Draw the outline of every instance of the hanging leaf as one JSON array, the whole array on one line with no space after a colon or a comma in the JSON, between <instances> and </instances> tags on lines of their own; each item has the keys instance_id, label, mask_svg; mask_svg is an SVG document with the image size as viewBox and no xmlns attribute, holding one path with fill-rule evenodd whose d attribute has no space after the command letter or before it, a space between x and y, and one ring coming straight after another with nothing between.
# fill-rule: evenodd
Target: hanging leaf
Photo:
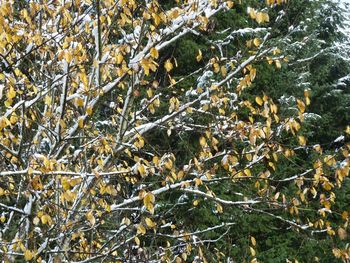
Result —
<instances>
[{"instance_id":1,"label":"hanging leaf","mask_svg":"<svg viewBox=\"0 0 350 263\"><path fill-rule=\"evenodd\" d=\"M196 58L197 62L200 62L202 59L202 53L200 49L198 50L198 54Z\"/></svg>"},{"instance_id":2,"label":"hanging leaf","mask_svg":"<svg viewBox=\"0 0 350 263\"><path fill-rule=\"evenodd\" d=\"M34 253L30 250L26 250L24 253L24 259L27 261L29 261L33 259L34 255Z\"/></svg>"},{"instance_id":3,"label":"hanging leaf","mask_svg":"<svg viewBox=\"0 0 350 263\"><path fill-rule=\"evenodd\" d=\"M151 48L150 53L151 57L157 59L159 56L158 50L155 48Z\"/></svg>"},{"instance_id":4,"label":"hanging leaf","mask_svg":"<svg viewBox=\"0 0 350 263\"><path fill-rule=\"evenodd\" d=\"M165 68L167 72L169 72L173 69L173 65L169 59L167 60L166 61L164 65L164 69Z\"/></svg>"}]
</instances>

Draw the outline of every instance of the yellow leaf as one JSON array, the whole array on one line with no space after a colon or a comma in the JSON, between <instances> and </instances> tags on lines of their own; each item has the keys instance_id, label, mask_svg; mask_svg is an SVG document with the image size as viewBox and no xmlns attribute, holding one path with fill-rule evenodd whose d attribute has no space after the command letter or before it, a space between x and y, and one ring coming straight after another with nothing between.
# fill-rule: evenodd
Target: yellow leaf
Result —
<instances>
[{"instance_id":1,"label":"yellow leaf","mask_svg":"<svg viewBox=\"0 0 350 263\"><path fill-rule=\"evenodd\" d=\"M95 219L94 214L93 216L93 211L89 211L86 215L87 220L89 221L91 225L95 225L96 220Z\"/></svg>"},{"instance_id":2,"label":"yellow leaf","mask_svg":"<svg viewBox=\"0 0 350 263\"><path fill-rule=\"evenodd\" d=\"M169 169L170 171L173 166L173 161L170 159L168 159L165 163L164 165L166 169L167 167L168 171Z\"/></svg>"},{"instance_id":3,"label":"yellow leaf","mask_svg":"<svg viewBox=\"0 0 350 263\"><path fill-rule=\"evenodd\" d=\"M14 99L12 98L16 97L16 92L13 87L10 87L10 88L7 94L8 99Z\"/></svg>"},{"instance_id":4,"label":"yellow leaf","mask_svg":"<svg viewBox=\"0 0 350 263\"><path fill-rule=\"evenodd\" d=\"M147 95L150 99L153 95L153 92L151 88L147 90Z\"/></svg>"},{"instance_id":5,"label":"yellow leaf","mask_svg":"<svg viewBox=\"0 0 350 263\"><path fill-rule=\"evenodd\" d=\"M342 214L342 218L343 220L347 220L349 216L349 215L347 211L343 211Z\"/></svg>"},{"instance_id":6,"label":"yellow leaf","mask_svg":"<svg viewBox=\"0 0 350 263\"><path fill-rule=\"evenodd\" d=\"M324 162L329 166L335 166L336 164L336 162L333 156L328 155L324 158Z\"/></svg>"},{"instance_id":7,"label":"yellow leaf","mask_svg":"<svg viewBox=\"0 0 350 263\"><path fill-rule=\"evenodd\" d=\"M142 234L142 235L146 234L146 230L144 226L141 224L140 223L137 227L137 234Z\"/></svg>"},{"instance_id":8,"label":"yellow leaf","mask_svg":"<svg viewBox=\"0 0 350 263\"><path fill-rule=\"evenodd\" d=\"M250 248L250 252L253 257L256 255L256 252L253 247L248 247Z\"/></svg>"},{"instance_id":9,"label":"yellow leaf","mask_svg":"<svg viewBox=\"0 0 350 263\"><path fill-rule=\"evenodd\" d=\"M201 136L199 141L201 146L204 147L206 144L206 140L202 135L202 138Z\"/></svg>"},{"instance_id":10,"label":"yellow leaf","mask_svg":"<svg viewBox=\"0 0 350 263\"><path fill-rule=\"evenodd\" d=\"M65 41L62 46L63 49L67 49L69 47L69 43L66 41Z\"/></svg>"},{"instance_id":11,"label":"yellow leaf","mask_svg":"<svg viewBox=\"0 0 350 263\"><path fill-rule=\"evenodd\" d=\"M196 187L203 184L202 180L199 178L195 178L194 181L195 181L195 185Z\"/></svg>"},{"instance_id":12,"label":"yellow leaf","mask_svg":"<svg viewBox=\"0 0 350 263\"><path fill-rule=\"evenodd\" d=\"M86 112L90 117L92 114L93 110L91 106L88 106L86 110Z\"/></svg>"},{"instance_id":13,"label":"yellow leaf","mask_svg":"<svg viewBox=\"0 0 350 263\"><path fill-rule=\"evenodd\" d=\"M267 13L263 13L263 17L265 22L269 22L269 15Z\"/></svg>"},{"instance_id":14,"label":"yellow leaf","mask_svg":"<svg viewBox=\"0 0 350 263\"><path fill-rule=\"evenodd\" d=\"M45 157L43 162L46 169L49 169L50 167L50 162L51 164L50 160Z\"/></svg>"},{"instance_id":15,"label":"yellow leaf","mask_svg":"<svg viewBox=\"0 0 350 263\"><path fill-rule=\"evenodd\" d=\"M228 8L231 9L234 5L233 1L227 1L226 3Z\"/></svg>"},{"instance_id":16,"label":"yellow leaf","mask_svg":"<svg viewBox=\"0 0 350 263\"><path fill-rule=\"evenodd\" d=\"M148 193L144 196L144 204L148 205L146 204L148 203L154 203L155 199L154 195L152 195L154 194L150 192Z\"/></svg>"},{"instance_id":17,"label":"yellow leaf","mask_svg":"<svg viewBox=\"0 0 350 263\"><path fill-rule=\"evenodd\" d=\"M273 55L277 55L281 53L281 50L279 48L275 48L273 51Z\"/></svg>"},{"instance_id":18,"label":"yellow leaf","mask_svg":"<svg viewBox=\"0 0 350 263\"><path fill-rule=\"evenodd\" d=\"M196 58L196 59L198 62L202 60L202 53L200 49L198 50L198 54Z\"/></svg>"},{"instance_id":19,"label":"yellow leaf","mask_svg":"<svg viewBox=\"0 0 350 263\"><path fill-rule=\"evenodd\" d=\"M345 130L346 133L349 134L350 134L350 125L348 125Z\"/></svg>"},{"instance_id":20,"label":"yellow leaf","mask_svg":"<svg viewBox=\"0 0 350 263\"><path fill-rule=\"evenodd\" d=\"M65 122L63 122L65 121L61 119L60 122L60 126L64 129L67 127Z\"/></svg>"},{"instance_id":21,"label":"yellow leaf","mask_svg":"<svg viewBox=\"0 0 350 263\"><path fill-rule=\"evenodd\" d=\"M310 91L307 89L305 89L304 92L304 96L305 98L309 98L310 96Z\"/></svg>"},{"instance_id":22,"label":"yellow leaf","mask_svg":"<svg viewBox=\"0 0 350 263\"><path fill-rule=\"evenodd\" d=\"M137 169L139 173L142 177L146 174L146 172L145 168L143 164L139 164L137 168Z\"/></svg>"},{"instance_id":23,"label":"yellow leaf","mask_svg":"<svg viewBox=\"0 0 350 263\"><path fill-rule=\"evenodd\" d=\"M158 166L160 159L159 161L159 157L155 156L152 158L152 162L153 162L155 166Z\"/></svg>"},{"instance_id":24,"label":"yellow leaf","mask_svg":"<svg viewBox=\"0 0 350 263\"><path fill-rule=\"evenodd\" d=\"M221 73L223 77L226 77L227 73L227 69L226 66L221 66Z\"/></svg>"},{"instance_id":25,"label":"yellow leaf","mask_svg":"<svg viewBox=\"0 0 350 263\"><path fill-rule=\"evenodd\" d=\"M261 97L257 96L255 99L256 103L261 106L262 106L264 102L263 101Z\"/></svg>"},{"instance_id":26,"label":"yellow leaf","mask_svg":"<svg viewBox=\"0 0 350 263\"><path fill-rule=\"evenodd\" d=\"M51 104L52 100L51 96L46 95L45 97L45 101L44 99L46 105L50 106L49 105Z\"/></svg>"},{"instance_id":27,"label":"yellow leaf","mask_svg":"<svg viewBox=\"0 0 350 263\"><path fill-rule=\"evenodd\" d=\"M252 19L256 19L256 10L253 8L248 7L248 12L250 16Z\"/></svg>"},{"instance_id":28,"label":"yellow leaf","mask_svg":"<svg viewBox=\"0 0 350 263\"><path fill-rule=\"evenodd\" d=\"M305 99L306 105L310 105L311 102L309 97L306 97Z\"/></svg>"},{"instance_id":29,"label":"yellow leaf","mask_svg":"<svg viewBox=\"0 0 350 263\"><path fill-rule=\"evenodd\" d=\"M246 45L249 49L250 48L252 47L252 43L253 41L252 40L248 40L246 43Z\"/></svg>"},{"instance_id":30,"label":"yellow leaf","mask_svg":"<svg viewBox=\"0 0 350 263\"><path fill-rule=\"evenodd\" d=\"M305 106L304 102L300 101L302 100L297 99L297 105L301 113L304 113L305 111Z\"/></svg>"},{"instance_id":31,"label":"yellow leaf","mask_svg":"<svg viewBox=\"0 0 350 263\"><path fill-rule=\"evenodd\" d=\"M255 38L253 41L253 42L256 47L260 46L261 42L262 41L258 38Z\"/></svg>"},{"instance_id":32,"label":"yellow leaf","mask_svg":"<svg viewBox=\"0 0 350 263\"><path fill-rule=\"evenodd\" d=\"M135 237L134 240L137 245L140 246L140 241L138 237Z\"/></svg>"},{"instance_id":33,"label":"yellow leaf","mask_svg":"<svg viewBox=\"0 0 350 263\"><path fill-rule=\"evenodd\" d=\"M151 17L149 13L145 11L143 13L143 18L147 20L149 20Z\"/></svg>"},{"instance_id":34,"label":"yellow leaf","mask_svg":"<svg viewBox=\"0 0 350 263\"><path fill-rule=\"evenodd\" d=\"M223 213L223 208L220 204L216 204L216 211L219 213Z\"/></svg>"},{"instance_id":35,"label":"yellow leaf","mask_svg":"<svg viewBox=\"0 0 350 263\"><path fill-rule=\"evenodd\" d=\"M157 59L159 57L159 53L157 49L155 48L151 48L150 53L151 57Z\"/></svg>"},{"instance_id":36,"label":"yellow leaf","mask_svg":"<svg viewBox=\"0 0 350 263\"><path fill-rule=\"evenodd\" d=\"M149 72L150 68L150 62L146 59L142 59L140 63L142 67L144 70L146 76L148 76L150 71Z\"/></svg>"},{"instance_id":37,"label":"yellow leaf","mask_svg":"<svg viewBox=\"0 0 350 263\"><path fill-rule=\"evenodd\" d=\"M1 130L6 127L12 124L11 123L5 116L1 116L3 117L0 117L0 130Z\"/></svg>"},{"instance_id":38,"label":"yellow leaf","mask_svg":"<svg viewBox=\"0 0 350 263\"><path fill-rule=\"evenodd\" d=\"M329 191L335 186L333 184L329 182L326 182L322 185L325 190Z\"/></svg>"},{"instance_id":39,"label":"yellow leaf","mask_svg":"<svg viewBox=\"0 0 350 263\"><path fill-rule=\"evenodd\" d=\"M264 22L264 17L262 12L259 12L256 14L256 18L255 16L256 21L260 24Z\"/></svg>"},{"instance_id":40,"label":"yellow leaf","mask_svg":"<svg viewBox=\"0 0 350 263\"><path fill-rule=\"evenodd\" d=\"M24 257L26 261L29 261L33 259L34 255L35 254L31 251L30 250L26 250L24 254Z\"/></svg>"},{"instance_id":41,"label":"yellow leaf","mask_svg":"<svg viewBox=\"0 0 350 263\"><path fill-rule=\"evenodd\" d=\"M48 215L46 214L42 216L41 219L42 224L50 224L51 222L51 217Z\"/></svg>"},{"instance_id":42,"label":"yellow leaf","mask_svg":"<svg viewBox=\"0 0 350 263\"><path fill-rule=\"evenodd\" d=\"M23 9L22 12L23 17L30 26L32 24L31 19L27 10L25 9Z\"/></svg>"},{"instance_id":43,"label":"yellow leaf","mask_svg":"<svg viewBox=\"0 0 350 263\"><path fill-rule=\"evenodd\" d=\"M151 219L147 217L145 220L146 224L149 228L154 228L156 225Z\"/></svg>"},{"instance_id":44,"label":"yellow leaf","mask_svg":"<svg viewBox=\"0 0 350 263\"><path fill-rule=\"evenodd\" d=\"M312 147L316 150L315 151L322 154L322 147L318 144L317 144Z\"/></svg>"},{"instance_id":45,"label":"yellow leaf","mask_svg":"<svg viewBox=\"0 0 350 263\"><path fill-rule=\"evenodd\" d=\"M251 237L251 242L254 247L256 246L256 240L252 235Z\"/></svg>"},{"instance_id":46,"label":"yellow leaf","mask_svg":"<svg viewBox=\"0 0 350 263\"><path fill-rule=\"evenodd\" d=\"M13 113L10 118L10 123L13 124L17 123L18 119L17 115L14 113Z\"/></svg>"},{"instance_id":47,"label":"yellow leaf","mask_svg":"<svg viewBox=\"0 0 350 263\"><path fill-rule=\"evenodd\" d=\"M276 105L275 104L271 104L273 105L270 105L271 112L273 113L277 113L278 109Z\"/></svg>"},{"instance_id":48,"label":"yellow leaf","mask_svg":"<svg viewBox=\"0 0 350 263\"><path fill-rule=\"evenodd\" d=\"M266 57L266 59L269 65L271 65L273 62L272 58L270 57Z\"/></svg>"},{"instance_id":49,"label":"yellow leaf","mask_svg":"<svg viewBox=\"0 0 350 263\"><path fill-rule=\"evenodd\" d=\"M122 224L126 225L130 225L131 224L131 220L129 218L125 217L122 219L122 223L120 224L124 225Z\"/></svg>"},{"instance_id":50,"label":"yellow leaf","mask_svg":"<svg viewBox=\"0 0 350 263\"><path fill-rule=\"evenodd\" d=\"M164 68L165 66L166 71L169 72L173 69L173 65L169 59L165 62Z\"/></svg>"},{"instance_id":51,"label":"yellow leaf","mask_svg":"<svg viewBox=\"0 0 350 263\"><path fill-rule=\"evenodd\" d=\"M347 237L347 231L345 229L341 228L339 228L338 231L338 235L341 240L345 240Z\"/></svg>"},{"instance_id":52,"label":"yellow leaf","mask_svg":"<svg viewBox=\"0 0 350 263\"><path fill-rule=\"evenodd\" d=\"M335 231L330 227L327 227L327 234L331 236L335 235Z\"/></svg>"},{"instance_id":53,"label":"yellow leaf","mask_svg":"<svg viewBox=\"0 0 350 263\"><path fill-rule=\"evenodd\" d=\"M116 57L116 62L118 65L122 63L124 58L123 59L123 55L119 52Z\"/></svg>"},{"instance_id":54,"label":"yellow leaf","mask_svg":"<svg viewBox=\"0 0 350 263\"><path fill-rule=\"evenodd\" d=\"M218 63L214 63L213 66L214 72L217 73L220 71L220 67Z\"/></svg>"},{"instance_id":55,"label":"yellow leaf","mask_svg":"<svg viewBox=\"0 0 350 263\"><path fill-rule=\"evenodd\" d=\"M153 20L155 25L158 26L159 25L161 21L161 17L157 14L156 13L152 13Z\"/></svg>"},{"instance_id":56,"label":"yellow leaf","mask_svg":"<svg viewBox=\"0 0 350 263\"><path fill-rule=\"evenodd\" d=\"M84 102L83 98L80 97L75 99L75 104L79 107L83 107L84 106Z\"/></svg>"},{"instance_id":57,"label":"yellow leaf","mask_svg":"<svg viewBox=\"0 0 350 263\"><path fill-rule=\"evenodd\" d=\"M84 124L84 118L83 117L79 117L78 122L78 126L79 128L83 128Z\"/></svg>"},{"instance_id":58,"label":"yellow leaf","mask_svg":"<svg viewBox=\"0 0 350 263\"><path fill-rule=\"evenodd\" d=\"M337 248L333 248L332 250L333 254L336 258L341 258L343 253L342 252L341 250Z\"/></svg>"},{"instance_id":59,"label":"yellow leaf","mask_svg":"<svg viewBox=\"0 0 350 263\"><path fill-rule=\"evenodd\" d=\"M143 201L144 205L151 214L155 213L154 212L154 205L153 205L155 201L155 199L154 195L150 192L148 193L144 196Z\"/></svg>"},{"instance_id":60,"label":"yellow leaf","mask_svg":"<svg viewBox=\"0 0 350 263\"><path fill-rule=\"evenodd\" d=\"M68 62L66 63L70 63L71 62L73 58L72 54L68 51L67 50L64 54L65 60Z\"/></svg>"},{"instance_id":61,"label":"yellow leaf","mask_svg":"<svg viewBox=\"0 0 350 263\"><path fill-rule=\"evenodd\" d=\"M275 64L278 69L282 68L281 67L281 63L280 60L275 60Z\"/></svg>"},{"instance_id":62,"label":"yellow leaf","mask_svg":"<svg viewBox=\"0 0 350 263\"><path fill-rule=\"evenodd\" d=\"M64 190L68 190L72 187L71 186L69 182L67 177L62 177L61 180L61 184Z\"/></svg>"},{"instance_id":63,"label":"yellow leaf","mask_svg":"<svg viewBox=\"0 0 350 263\"><path fill-rule=\"evenodd\" d=\"M305 146L306 144L306 140L304 136L300 136L298 137L299 143L300 145Z\"/></svg>"}]
</instances>

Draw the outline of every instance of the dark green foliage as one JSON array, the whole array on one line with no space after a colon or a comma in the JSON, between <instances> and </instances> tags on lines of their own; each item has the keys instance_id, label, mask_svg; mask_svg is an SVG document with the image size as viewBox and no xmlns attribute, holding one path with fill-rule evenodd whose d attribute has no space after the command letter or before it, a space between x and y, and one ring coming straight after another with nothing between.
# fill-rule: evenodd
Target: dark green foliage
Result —
<instances>
[{"instance_id":1,"label":"dark green foliage","mask_svg":"<svg viewBox=\"0 0 350 263\"><path fill-rule=\"evenodd\" d=\"M315 119L307 118L302 133L307 137L309 146L319 143L327 150L336 147L332 142L350 122L350 95L349 83L337 84L339 79L349 74L350 67L346 59L338 57L334 47L335 41L342 41L345 37L337 29L343 20L338 6L330 1L314 1L296 0L271 10L271 22L283 11L287 14L273 27L272 43L277 43L284 55L290 57L290 63L284 65L279 69L263 61L257 67L257 78L251 88L242 94L245 98L253 98L264 93L278 103L280 112L290 113L292 105L281 104L281 97L303 97L305 88L311 91L311 104L306 111L321 116ZM341 241L338 237L330 237L324 233L311 233L298 229L289 232L290 226L271 216L253 212L244 212L240 209L229 208L229 212L222 215L215 213L215 204L201 197L195 197L188 204L175 208L178 215L179 225L187 225L190 232L203 229L219 224L221 216L230 216L224 220L235 222L225 237L217 241L225 258L229 257L237 262L248 262L252 259L249 250L251 235L257 239L257 258L262 262L283 262L287 259L302 262L337 262L333 256L332 249L335 245L343 245L346 240ZM173 48L163 58L176 57L180 66L174 70L176 80L203 66L209 55L219 51L208 43L217 39L217 35L226 33L203 32L199 36L191 35L175 43ZM164 131L147 138L151 145L163 145L165 149L175 149L182 156L176 162L186 163L198 149L198 134L184 137L180 134L171 142ZM245 13L249 0L242 5L238 4L232 11L220 13L212 22L216 32L221 32L228 28L232 29L246 27L255 22L247 21L242 14ZM276 179L286 178L304 171L313 164L317 156L310 156L307 149L296 157L281 161L274 175ZM235 201L235 191L240 192L249 196L249 189L254 188L254 184L237 182L235 190L223 184L211 187L213 191ZM232 56L240 49L244 55L246 41L256 36L248 35L234 39L234 44L224 48L225 55ZM343 207L333 207L335 213L348 209L345 204L350 204L348 187L344 187L336 192L338 203ZM282 183L275 183L276 191L292 197L298 190L298 186L288 187ZM211 262L219 261L220 256L208 246L206 256ZM290 29L289 43L299 42L300 45L291 45L287 42L279 43L280 35L288 33ZM196 75L178 84L180 88L189 89ZM209 239L216 239L228 229L218 229L215 235L204 236ZM203 61L197 63L196 58L199 48L203 53ZM178 200L182 194L168 196L163 200ZM293 140L282 142L287 145L297 145L297 141ZM198 206L188 205L198 198L199 202ZM196 229L191 228L192 219L196 221ZM254 173L262 171L264 167L258 167ZM300 24L300 28L294 30L290 28ZM313 210L313 204L309 204L309 210ZM164 217L169 208L165 206ZM308 215L307 211L303 212L305 219ZM274 214L272 207L268 212Z\"/></svg>"}]
</instances>

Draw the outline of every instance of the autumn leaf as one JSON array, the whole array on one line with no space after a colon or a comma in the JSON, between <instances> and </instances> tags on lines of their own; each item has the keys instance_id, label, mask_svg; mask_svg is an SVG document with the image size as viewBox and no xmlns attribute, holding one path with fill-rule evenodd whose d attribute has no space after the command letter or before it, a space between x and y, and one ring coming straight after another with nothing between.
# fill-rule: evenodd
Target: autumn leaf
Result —
<instances>
[{"instance_id":1,"label":"autumn leaf","mask_svg":"<svg viewBox=\"0 0 350 263\"><path fill-rule=\"evenodd\" d=\"M253 41L254 45L257 47L259 47L261 43L261 40L259 38L255 38Z\"/></svg>"},{"instance_id":2,"label":"autumn leaf","mask_svg":"<svg viewBox=\"0 0 350 263\"><path fill-rule=\"evenodd\" d=\"M157 225L151 220L153 219L151 219L147 217L145 220L146 224L149 228L153 228Z\"/></svg>"},{"instance_id":3,"label":"autumn leaf","mask_svg":"<svg viewBox=\"0 0 350 263\"><path fill-rule=\"evenodd\" d=\"M16 92L14 88L12 87L10 87L9 92L8 90L7 96L10 100L11 99L15 98L17 93Z\"/></svg>"},{"instance_id":4,"label":"autumn leaf","mask_svg":"<svg viewBox=\"0 0 350 263\"><path fill-rule=\"evenodd\" d=\"M173 69L173 65L169 59L167 60L166 61L164 65L164 69L165 68L167 72L169 72Z\"/></svg>"},{"instance_id":5,"label":"autumn leaf","mask_svg":"<svg viewBox=\"0 0 350 263\"><path fill-rule=\"evenodd\" d=\"M93 211L88 211L90 212L86 213L86 218L90 223L93 227L94 224L95 226L96 220L93 214Z\"/></svg>"},{"instance_id":6,"label":"autumn leaf","mask_svg":"<svg viewBox=\"0 0 350 263\"><path fill-rule=\"evenodd\" d=\"M154 205L155 199L154 195L150 192L148 193L144 196L143 201L144 205L148 211L152 214L154 213Z\"/></svg>"},{"instance_id":7,"label":"autumn leaf","mask_svg":"<svg viewBox=\"0 0 350 263\"><path fill-rule=\"evenodd\" d=\"M24 259L27 261L29 261L33 259L34 257L34 253L30 250L26 250L24 253Z\"/></svg>"},{"instance_id":8,"label":"autumn leaf","mask_svg":"<svg viewBox=\"0 0 350 263\"><path fill-rule=\"evenodd\" d=\"M260 106L262 106L264 102L263 101L261 98L262 97L257 96L255 99L256 103Z\"/></svg>"},{"instance_id":9,"label":"autumn leaf","mask_svg":"<svg viewBox=\"0 0 350 263\"><path fill-rule=\"evenodd\" d=\"M116 62L118 65L122 63L124 59L123 55L119 52L118 52L116 56Z\"/></svg>"},{"instance_id":10,"label":"autumn leaf","mask_svg":"<svg viewBox=\"0 0 350 263\"><path fill-rule=\"evenodd\" d=\"M305 111L305 106L304 102L300 101L302 100L297 99L297 105L301 113L304 113Z\"/></svg>"},{"instance_id":11,"label":"autumn leaf","mask_svg":"<svg viewBox=\"0 0 350 263\"><path fill-rule=\"evenodd\" d=\"M338 235L341 240L345 240L347 237L347 231L343 228L339 228L338 231Z\"/></svg>"},{"instance_id":12,"label":"autumn leaf","mask_svg":"<svg viewBox=\"0 0 350 263\"><path fill-rule=\"evenodd\" d=\"M298 137L299 143L300 145L305 146L306 144L306 140L304 136L300 136Z\"/></svg>"},{"instance_id":13,"label":"autumn leaf","mask_svg":"<svg viewBox=\"0 0 350 263\"><path fill-rule=\"evenodd\" d=\"M159 56L158 50L155 48L151 48L150 53L151 57L157 59Z\"/></svg>"},{"instance_id":14,"label":"autumn leaf","mask_svg":"<svg viewBox=\"0 0 350 263\"><path fill-rule=\"evenodd\" d=\"M136 244L136 245L140 246L140 239L137 237L135 237L134 240Z\"/></svg>"},{"instance_id":15,"label":"autumn leaf","mask_svg":"<svg viewBox=\"0 0 350 263\"><path fill-rule=\"evenodd\" d=\"M196 58L197 62L200 62L202 59L202 53L200 49L198 50L198 54Z\"/></svg>"},{"instance_id":16,"label":"autumn leaf","mask_svg":"<svg viewBox=\"0 0 350 263\"><path fill-rule=\"evenodd\" d=\"M281 67L281 64L280 60L275 60L275 64L278 69L281 69L282 65Z\"/></svg>"},{"instance_id":17,"label":"autumn leaf","mask_svg":"<svg viewBox=\"0 0 350 263\"><path fill-rule=\"evenodd\" d=\"M256 240L252 235L251 238L250 237L252 245L255 247L256 245Z\"/></svg>"},{"instance_id":18,"label":"autumn leaf","mask_svg":"<svg viewBox=\"0 0 350 263\"><path fill-rule=\"evenodd\" d=\"M146 233L146 228L141 224L140 223L137 227L137 234L145 235Z\"/></svg>"}]
</instances>

